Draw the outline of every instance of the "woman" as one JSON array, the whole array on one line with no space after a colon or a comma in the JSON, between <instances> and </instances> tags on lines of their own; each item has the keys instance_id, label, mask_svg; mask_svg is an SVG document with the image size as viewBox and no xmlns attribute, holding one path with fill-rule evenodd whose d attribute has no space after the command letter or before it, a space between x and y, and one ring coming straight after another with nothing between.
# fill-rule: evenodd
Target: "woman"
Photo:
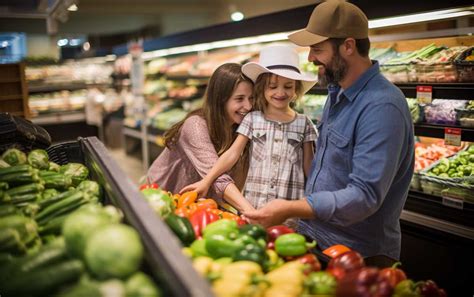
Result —
<instances>
[{"instance_id":1,"label":"woman","mask_svg":"<svg viewBox=\"0 0 474 297\"><path fill-rule=\"evenodd\" d=\"M188 114L185 119L176 124L165 133L165 140L166 148L154 162L148 172L149 180L158 183L160 187L170 192L177 193L185 186L200 180L207 174L219 157L223 153L230 147L236 136L235 130L244 117L252 109L252 98L253 82L241 73L241 65L234 63L226 63L217 68L210 78L206 91L203 107ZM248 167L248 153L244 152L238 163L229 174L223 174L216 179L209 192L209 196L219 200L223 198L240 212L253 209L249 202L243 197L240 191L244 184Z\"/></svg>"}]
</instances>

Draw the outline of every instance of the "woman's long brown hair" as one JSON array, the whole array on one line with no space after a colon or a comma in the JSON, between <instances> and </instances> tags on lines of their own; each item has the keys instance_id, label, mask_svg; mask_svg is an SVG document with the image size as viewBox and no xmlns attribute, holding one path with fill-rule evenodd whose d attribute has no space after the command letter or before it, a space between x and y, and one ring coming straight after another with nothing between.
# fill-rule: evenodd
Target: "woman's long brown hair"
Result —
<instances>
[{"instance_id":1,"label":"woman's long brown hair","mask_svg":"<svg viewBox=\"0 0 474 297\"><path fill-rule=\"evenodd\" d=\"M203 117L207 124L209 135L218 155L224 153L232 144L236 136L235 131L237 125L230 125L226 109L226 104L238 84L243 81L251 83L253 82L241 73L241 65L236 63L227 63L220 66L215 70L210 79L205 93L203 107L197 110L188 113L184 119L173 126L164 134L166 147L171 148L176 144L179 138L181 128L184 122L191 116L196 115Z\"/></svg>"}]
</instances>

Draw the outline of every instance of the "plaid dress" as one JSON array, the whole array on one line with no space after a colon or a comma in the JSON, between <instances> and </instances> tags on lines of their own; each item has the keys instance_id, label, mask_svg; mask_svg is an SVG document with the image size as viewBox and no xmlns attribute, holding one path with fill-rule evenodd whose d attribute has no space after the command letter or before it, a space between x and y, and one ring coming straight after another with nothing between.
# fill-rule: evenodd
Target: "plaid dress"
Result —
<instances>
[{"instance_id":1,"label":"plaid dress","mask_svg":"<svg viewBox=\"0 0 474 297\"><path fill-rule=\"evenodd\" d=\"M249 169L244 189L244 196L257 210L273 199L280 199L295 200L303 197L305 180L303 166L303 143L314 141L317 135L313 124L307 116L297 113L293 121L284 123L265 119L263 113L258 110L247 114L236 132L245 136L251 140Z\"/></svg>"}]
</instances>

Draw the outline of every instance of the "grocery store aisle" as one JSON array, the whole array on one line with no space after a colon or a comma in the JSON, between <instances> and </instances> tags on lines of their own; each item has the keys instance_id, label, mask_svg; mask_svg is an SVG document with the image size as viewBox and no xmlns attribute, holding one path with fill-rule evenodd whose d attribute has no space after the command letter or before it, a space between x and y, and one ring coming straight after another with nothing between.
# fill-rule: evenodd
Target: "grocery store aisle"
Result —
<instances>
[{"instance_id":1,"label":"grocery store aisle","mask_svg":"<svg viewBox=\"0 0 474 297\"><path fill-rule=\"evenodd\" d=\"M140 179L145 173L142 166L141 160L135 157L127 156L122 148L107 148L112 157L131 180L138 185Z\"/></svg>"}]
</instances>

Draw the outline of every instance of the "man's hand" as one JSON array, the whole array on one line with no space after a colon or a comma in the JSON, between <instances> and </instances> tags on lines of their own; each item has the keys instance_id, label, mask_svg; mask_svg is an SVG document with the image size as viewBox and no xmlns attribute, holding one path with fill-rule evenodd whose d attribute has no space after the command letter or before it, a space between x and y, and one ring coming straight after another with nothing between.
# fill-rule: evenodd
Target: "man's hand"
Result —
<instances>
[{"instance_id":1,"label":"man's hand","mask_svg":"<svg viewBox=\"0 0 474 297\"><path fill-rule=\"evenodd\" d=\"M244 211L243 215L252 222L258 223L266 227L282 224L284 221L290 217L288 210L289 203L293 202L282 199L276 199L271 201L263 207L257 210Z\"/></svg>"},{"instance_id":2,"label":"man's hand","mask_svg":"<svg viewBox=\"0 0 474 297\"><path fill-rule=\"evenodd\" d=\"M265 227L268 227L281 224L286 220L295 217L295 218L312 219L316 217L310 205L306 200L306 197L298 200L292 200L276 199L271 201L263 207L258 210L252 211L244 211L243 214L251 223L255 222L261 224Z\"/></svg>"},{"instance_id":3,"label":"man's hand","mask_svg":"<svg viewBox=\"0 0 474 297\"><path fill-rule=\"evenodd\" d=\"M208 183L206 183L204 179L200 181L186 186L179 191L179 195L180 194L190 191L195 191L198 193L198 197L202 197L206 196L210 186Z\"/></svg>"}]
</instances>

